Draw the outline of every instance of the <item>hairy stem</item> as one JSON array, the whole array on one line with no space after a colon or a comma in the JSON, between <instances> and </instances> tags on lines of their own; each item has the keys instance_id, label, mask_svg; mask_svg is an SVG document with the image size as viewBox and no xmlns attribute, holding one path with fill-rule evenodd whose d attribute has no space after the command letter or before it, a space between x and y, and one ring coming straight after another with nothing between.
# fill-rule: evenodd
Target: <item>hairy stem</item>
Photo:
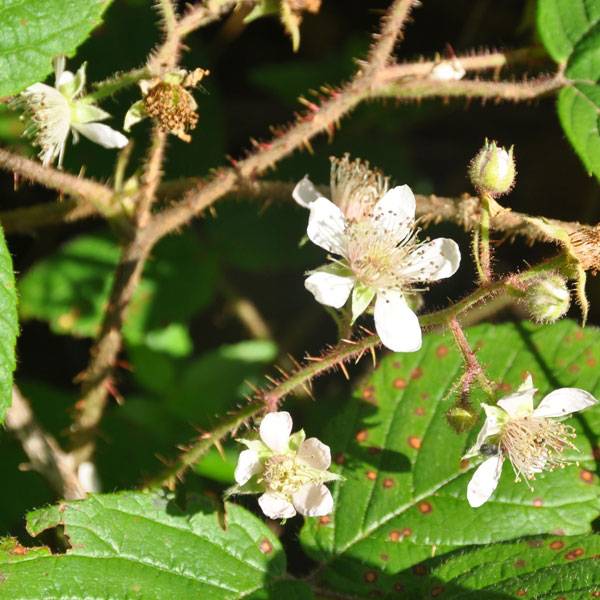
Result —
<instances>
[{"instance_id":1,"label":"hairy stem","mask_svg":"<svg viewBox=\"0 0 600 600\"><path fill-rule=\"evenodd\" d=\"M492 274L490 248L490 203L488 195L483 193L481 200L481 216L479 232L479 266L481 271L480 278L482 274L481 284L488 284L492 279Z\"/></svg>"},{"instance_id":2,"label":"hairy stem","mask_svg":"<svg viewBox=\"0 0 600 600\"><path fill-rule=\"evenodd\" d=\"M144 228L150 220L152 205L156 197L156 192L162 176L162 166L166 147L167 133L163 131L157 126L155 126L152 133L152 141L144 171L141 181L141 188L136 209L136 217L137 223L140 228Z\"/></svg>"}]
</instances>

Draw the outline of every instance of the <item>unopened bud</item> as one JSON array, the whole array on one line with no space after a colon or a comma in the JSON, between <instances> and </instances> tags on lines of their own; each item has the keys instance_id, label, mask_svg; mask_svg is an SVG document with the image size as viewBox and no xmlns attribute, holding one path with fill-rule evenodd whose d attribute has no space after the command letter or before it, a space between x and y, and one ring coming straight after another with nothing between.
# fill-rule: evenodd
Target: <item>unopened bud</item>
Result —
<instances>
[{"instance_id":1,"label":"unopened bud","mask_svg":"<svg viewBox=\"0 0 600 600\"><path fill-rule=\"evenodd\" d=\"M478 415L468 408L458 405L460 406L455 406L449 409L446 414L446 418L449 424L456 433L463 433L471 429L476 423L478 419Z\"/></svg>"},{"instance_id":2,"label":"unopened bud","mask_svg":"<svg viewBox=\"0 0 600 600\"><path fill-rule=\"evenodd\" d=\"M566 314L570 306L570 292L565 279L557 273L535 282L528 288L525 296L526 304L532 319L537 322L544 323L551 323L556 321Z\"/></svg>"},{"instance_id":3,"label":"unopened bud","mask_svg":"<svg viewBox=\"0 0 600 600\"><path fill-rule=\"evenodd\" d=\"M514 184L516 172L512 146L508 151L503 148L498 146L495 141L489 142L486 140L484 146L471 162L469 169L469 176L474 187L482 194L487 194L493 197L502 195L508 193Z\"/></svg>"}]
</instances>

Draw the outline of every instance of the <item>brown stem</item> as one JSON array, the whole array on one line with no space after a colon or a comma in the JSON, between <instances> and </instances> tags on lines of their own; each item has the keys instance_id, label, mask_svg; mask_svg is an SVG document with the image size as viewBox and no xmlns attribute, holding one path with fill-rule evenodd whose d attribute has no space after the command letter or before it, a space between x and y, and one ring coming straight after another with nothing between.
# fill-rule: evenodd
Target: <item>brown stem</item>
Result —
<instances>
[{"instance_id":1,"label":"brown stem","mask_svg":"<svg viewBox=\"0 0 600 600\"><path fill-rule=\"evenodd\" d=\"M72 457L63 452L55 438L43 430L35 418L30 405L19 389L13 386L12 404L6 415L6 427L20 442L30 462L30 467L41 474L50 484L60 498L71 499L83 498L85 493L78 478L76 468Z\"/></svg>"}]
</instances>

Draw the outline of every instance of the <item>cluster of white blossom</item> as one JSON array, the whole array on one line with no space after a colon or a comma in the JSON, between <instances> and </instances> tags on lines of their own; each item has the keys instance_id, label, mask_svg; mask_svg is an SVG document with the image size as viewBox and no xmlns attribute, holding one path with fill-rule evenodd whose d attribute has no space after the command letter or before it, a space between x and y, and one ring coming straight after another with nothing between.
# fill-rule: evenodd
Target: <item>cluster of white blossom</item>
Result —
<instances>
[{"instance_id":1,"label":"cluster of white blossom","mask_svg":"<svg viewBox=\"0 0 600 600\"><path fill-rule=\"evenodd\" d=\"M388 180L364 162L345 157L332 160L331 189L332 201L324 197L306 176L294 188L293 196L297 203L309 210L307 233L309 239L329 253L329 264L309 273L304 285L321 304L340 309L351 299L352 323L374 303L375 327L383 345L394 351L411 352L421 349L422 336L418 318L407 301L407 294L424 289L422 285L452 276L461 264L458 244L447 238L419 242L415 216L415 196L406 184L388 190ZM496 406L482 404L486 419L474 445L463 458L484 457L467 486L467 500L472 507L479 507L491 497L497 486L505 458L511 462L517 478L533 479L537 473L565 465L564 449L573 447L574 430L561 420L598 402L589 392L575 388L562 388L551 392L533 409L534 386L530 375L518 391L499 400ZM292 421L288 412L266 414L260 425L260 440L238 440L248 447L240 454L235 474L236 485L230 493L260 493L259 504L265 514L272 519L290 518L298 512L307 516L323 516L333 511L333 498L324 483L340 478L328 470L331 464L330 448L315 438L306 439L303 430L291 435Z\"/></svg>"}]
</instances>

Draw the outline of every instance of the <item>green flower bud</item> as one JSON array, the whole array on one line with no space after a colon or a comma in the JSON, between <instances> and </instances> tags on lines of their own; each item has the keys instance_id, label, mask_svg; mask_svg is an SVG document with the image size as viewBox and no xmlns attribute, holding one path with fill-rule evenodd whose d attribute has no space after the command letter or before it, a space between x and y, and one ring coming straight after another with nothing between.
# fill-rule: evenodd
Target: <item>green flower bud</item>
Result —
<instances>
[{"instance_id":1,"label":"green flower bud","mask_svg":"<svg viewBox=\"0 0 600 600\"><path fill-rule=\"evenodd\" d=\"M525 294L525 300L532 319L537 322L542 323L551 323L556 321L566 314L570 306L570 292L565 279L561 276L557 274L553 274L537 281L528 288Z\"/></svg>"},{"instance_id":2,"label":"green flower bud","mask_svg":"<svg viewBox=\"0 0 600 600\"><path fill-rule=\"evenodd\" d=\"M490 142L486 140L484 146L471 162L469 169L469 175L472 183L480 194L487 194L493 197L502 195L508 193L514 185L516 172L512 146L508 151L498 146L495 141Z\"/></svg>"},{"instance_id":3,"label":"green flower bud","mask_svg":"<svg viewBox=\"0 0 600 600\"><path fill-rule=\"evenodd\" d=\"M446 414L446 418L449 424L456 433L462 433L468 431L477 423L478 415L469 408L462 405L458 405L449 409Z\"/></svg>"}]
</instances>

